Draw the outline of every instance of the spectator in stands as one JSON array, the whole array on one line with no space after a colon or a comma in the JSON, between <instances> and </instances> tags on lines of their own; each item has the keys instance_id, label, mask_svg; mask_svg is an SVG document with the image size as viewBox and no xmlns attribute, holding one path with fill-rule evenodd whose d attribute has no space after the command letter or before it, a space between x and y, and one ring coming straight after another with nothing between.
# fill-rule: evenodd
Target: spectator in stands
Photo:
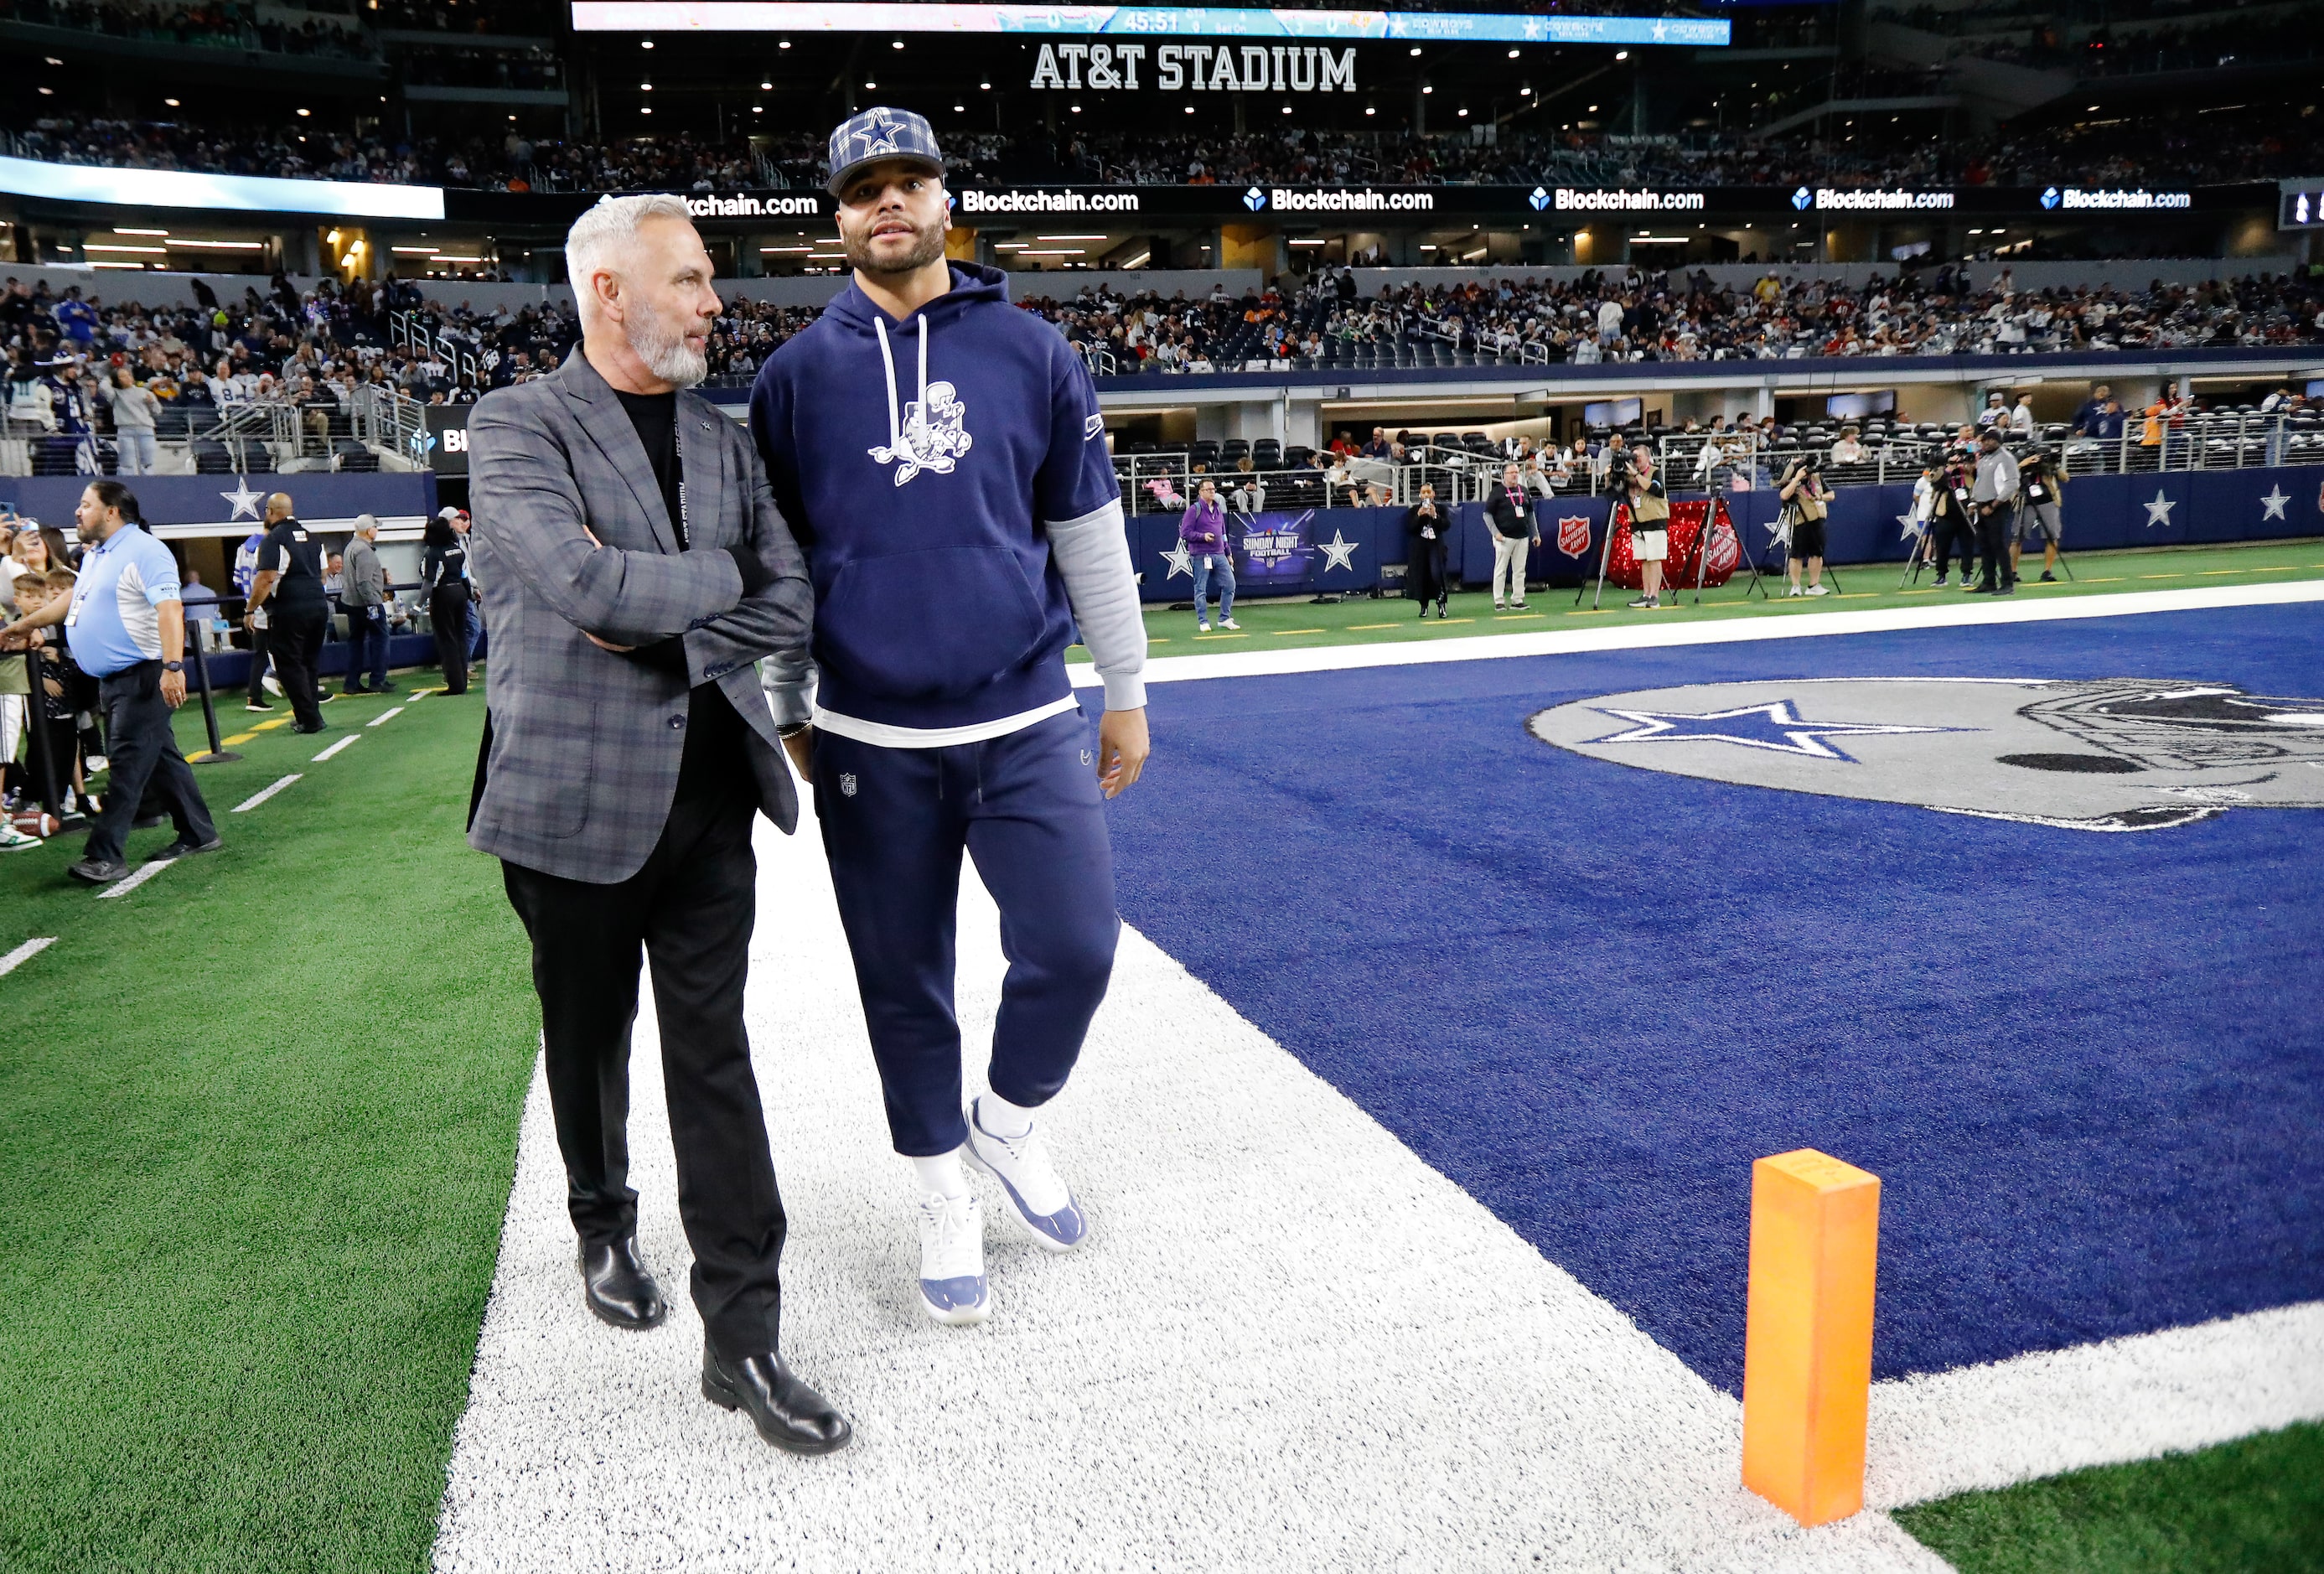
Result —
<instances>
[{"instance_id":1,"label":"spectator in stands","mask_svg":"<svg viewBox=\"0 0 2324 1574\"><path fill-rule=\"evenodd\" d=\"M1513 464L1504 466L1500 484L1486 500L1486 520L1493 533L1495 554L1492 584L1494 610L1524 610L1530 548L1540 544L1537 513L1526 490L1519 467Z\"/></svg>"},{"instance_id":2,"label":"spectator in stands","mask_svg":"<svg viewBox=\"0 0 2324 1574\"><path fill-rule=\"evenodd\" d=\"M426 525L420 581L447 696L466 695L468 687L469 627L474 591L466 568L467 515L447 505Z\"/></svg>"},{"instance_id":3,"label":"spectator in stands","mask_svg":"<svg viewBox=\"0 0 2324 1574\"><path fill-rule=\"evenodd\" d=\"M387 618L387 575L374 548L380 526L375 515L366 512L356 516L354 531L344 554L339 600L348 617L350 646L342 693L383 695L397 692L389 679L389 634Z\"/></svg>"},{"instance_id":4,"label":"spectator in stands","mask_svg":"<svg viewBox=\"0 0 2324 1574\"><path fill-rule=\"evenodd\" d=\"M309 735L325 730L318 688L317 665L328 617L321 541L309 536L295 515L293 502L287 493L275 492L265 502L267 531L260 554L244 621L253 629L268 630L270 653L294 711L296 732Z\"/></svg>"},{"instance_id":5,"label":"spectator in stands","mask_svg":"<svg viewBox=\"0 0 2324 1574\"><path fill-rule=\"evenodd\" d=\"M1823 484L1821 461L1812 453L1794 460L1787 468L1779 487L1779 495L1789 530L1786 562L1789 583L1788 596L1823 596L1830 592L1820 584L1826 548L1825 527L1830 496ZM1803 588L1801 571L1805 565L1806 583Z\"/></svg>"},{"instance_id":6,"label":"spectator in stands","mask_svg":"<svg viewBox=\"0 0 2324 1574\"><path fill-rule=\"evenodd\" d=\"M69 654L81 669L100 680L108 756L108 789L81 859L67 872L90 884L108 884L125 875L124 842L147 786L155 787L176 827L177 839L159 855L168 858L215 850L221 842L171 729L171 713L187 697L182 662L174 654L184 643L178 571L169 549L140 528L138 500L121 482L106 478L86 487L77 514L79 536L91 548L71 597L56 599L0 633L0 649L27 649L32 630L64 624Z\"/></svg>"},{"instance_id":7,"label":"spectator in stands","mask_svg":"<svg viewBox=\"0 0 2324 1574\"><path fill-rule=\"evenodd\" d=\"M115 367L108 398L116 441L119 473L138 475L152 473L157 460L155 431L160 402L153 393L138 383L130 366L124 364Z\"/></svg>"},{"instance_id":8,"label":"spectator in stands","mask_svg":"<svg viewBox=\"0 0 2324 1574\"><path fill-rule=\"evenodd\" d=\"M1854 465L1863 463L1867 456L1859 437L1859 429L1856 425L1850 424L1843 427L1839 437L1832 445L1829 454L1830 462L1835 465Z\"/></svg>"},{"instance_id":9,"label":"spectator in stands","mask_svg":"<svg viewBox=\"0 0 2324 1574\"><path fill-rule=\"evenodd\" d=\"M219 598L217 592L204 584L198 570L189 566L184 571L181 598L189 646L196 640L193 631L215 620L218 616Z\"/></svg>"},{"instance_id":10,"label":"spectator in stands","mask_svg":"<svg viewBox=\"0 0 2324 1574\"><path fill-rule=\"evenodd\" d=\"M1979 413L1976 424L1979 428L1987 430L2005 429L2008 425L2010 414L2004 394L1999 390L1987 393L1986 407Z\"/></svg>"},{"instance_id":11,"label":"spectator in stands","mask_svg":"<svg viewBox=\"0 0 2324 1574\"><path fill-rule=\"evenodd\" d=\"M2035 421L2030 400L2030 391L2021 390L2010 415L2009 428L2015 439L2030 440L2035 430Z\"/></svg>"},{"instance_id":12,"label":"spectator in stands","mask_svg":"<svg viewBox=\"0 0 2324 1574\"><path fill-rule=\"evenodd\" d=\"M1978 584L1969 588L1970 594L2013 594L2016 581L2009 547L2010 525L2015 516L2014 502L2019 491L2017 464L2004 446L2000 431L1989 428L1982 435L1971 494L1971 510L1978 522L1981 573Z\"/></svg>"},{"instance_id":13,"label":"spectator in stands","mask_svg":"<svg viewBox=\"0 0 2324 1574\"><path fill-rule=\"evenodd\" d=\"M1449 579L1447 559L1452 529L1448 512L1439 507L1433 483L1423 482L1418 501L1406 512L1405 526L1407 538L1406 594L1419 603L1419 618L1425 619L1430 601L1434 600L1441 621L1448 615Z\"/></svg>"},{"instance_id":14,"label":"spectator in stands","mask_svg":"<svg viewBox=\"0 0 2324 1574\"><path fill-rule=\"evenodd\" d=\"M2099 437L2099 423L2108 408L2111 397L2110 385L2100 383L2093 387L2089 397L2078 408L2072 421L2071 430L2076 436Z\"/></svg>"},{"instance_id":15,"label":"spectator in stands","mask_svg":"<svg viewBox=\"0 0 2324 1574\"><path fill-rule=\"evenodd\" d=\"M1229 506L1239 511L1250 513L1264 511L1266 504L1266 492L1263 481L1256 472L1254 461L1250 456L1245 456L1237 462L1238 477L1233 492L1230 494Z\"/></svg>"},{"instance_id":16,"label":"spectator in stands","mask_svg":"<svg viewBox=\"0 0 2324 1574\"><path fill-rule=\"evenodd\" d=\"M1224 630L1239 629L1231 615L1236 584L1225 510L1218 499L1216 482L1205 477L1200 483L1195 499L1183 513L1179 529L1180 545L1186 550L1193 581L1198 634L1212 631L1209 618L1209 588L1213 575L1219 576L1218 623Z\"/></svg>"}]
</instances>

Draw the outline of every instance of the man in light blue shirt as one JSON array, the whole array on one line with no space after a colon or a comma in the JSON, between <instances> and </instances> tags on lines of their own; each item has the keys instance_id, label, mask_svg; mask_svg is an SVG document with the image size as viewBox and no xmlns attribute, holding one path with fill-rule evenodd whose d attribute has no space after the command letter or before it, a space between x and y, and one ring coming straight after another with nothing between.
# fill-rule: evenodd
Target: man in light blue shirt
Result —
<instances>
[{"instance_id":1,"label":"man in light blue shirt","mask_svg":"<svg viewBox=\"0 0 2324 1574\"><path fill-rule=\"evenodd\" d=\"M78 538L87 548L72 598L57 600L0 632L0 649L27 649L32 631L61 623L74 662L99 681L109 763L107 787L82 858L67 871L89 884L109 884L129 872L124 859L125 838L148 786L155 787L167 805L178 835L160 859L214 850L222 845L191 771L174 738L170 714L187 697L183 672L184 614L177 567L168 548L142 529L136 495L117 481L106 478L86 487L76 513Z\"/></svg>"}]
</instances>

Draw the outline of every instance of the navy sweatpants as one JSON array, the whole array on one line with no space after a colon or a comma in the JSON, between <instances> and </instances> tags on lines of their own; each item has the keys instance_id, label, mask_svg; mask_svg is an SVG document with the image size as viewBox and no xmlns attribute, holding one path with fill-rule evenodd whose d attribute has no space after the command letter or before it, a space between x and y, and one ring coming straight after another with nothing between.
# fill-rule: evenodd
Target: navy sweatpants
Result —
<instances>
[{"instance_id":1,"label":"navy sweatpants","mask_svg":"<svg viewBox=\"0 0 2324 1574\"><path fill-rule=\"evenodd\" d=\"M1119 931L1110 847L1095 773L1093 728L1076 710L995 740L941 749L890 749L818 731L814 764L816 809L881 1082L894 1147L908 1157L947 1154L964 1143L961 1039L954 1008L955 916L964 849L998 905L1006 969L987 1082L999 1096L1028 1108L1043 1104L1064 1087L1109 980Z\"/></svg>"}]
</instances>

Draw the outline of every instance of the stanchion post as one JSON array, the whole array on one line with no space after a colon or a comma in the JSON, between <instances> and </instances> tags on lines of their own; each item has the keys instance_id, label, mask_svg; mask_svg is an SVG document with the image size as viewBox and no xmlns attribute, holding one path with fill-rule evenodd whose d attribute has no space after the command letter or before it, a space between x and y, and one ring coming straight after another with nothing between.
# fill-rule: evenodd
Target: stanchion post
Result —
<instances>
[{"instance_id":1,"label":"stanchion post","mask_svg":"<svg viewBox=\"0 0 2324 1574\"><path fill-rule=\"evenodd\" d=\"M1757 1160L1753 1167L1741 1472L1744 1485L1809 1526L1845 1518L1863 1507L1880 1184L1877 1177L1811 1148Z\"/></svg>"},{"instance_id":2,"label":"stanchion post","mask_svg":"<svg viewBox=\"0 0 2324 1574\"><path fill-rule=\"evenodd\" d=\"M222 746L219 727L216 717L212 689L208 677L203 640L197 630L189 641L193 652L195 668L209 745L208 752L193 758L190 763L204 764L229 762L242 758L240 753L225 750Z\"/></svg>"}]
</instances>

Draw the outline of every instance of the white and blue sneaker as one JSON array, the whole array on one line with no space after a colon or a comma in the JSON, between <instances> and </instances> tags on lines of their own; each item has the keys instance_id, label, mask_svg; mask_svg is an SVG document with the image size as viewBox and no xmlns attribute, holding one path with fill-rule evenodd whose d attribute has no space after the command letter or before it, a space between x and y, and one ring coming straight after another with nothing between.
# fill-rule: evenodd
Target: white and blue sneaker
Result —
<instances>
[{"instance_id":1,"label":"white and blue sneaker","mask_svg":"<svg viewBox=\"0 0 2324 1574\"><path fill-rule=\"evenodd\" d=\"M965 1153L972 1163L1000 1179L1015 1210L1040 1247L1058 1253L1074 1248L1087 1237L1088 1224L1067 1184L1057 1173L1034 1129L1016 1138L999 1137L982 1128L977 1100L967 1109L969 1137Z\"/></svg>"},{"instance_id":2,"label":"white and blue sneaker","mask_svg":"<svg viewBox=\"0 0 2324 1574\"><path fill-rule=\"evenodd\" d=\"M984 1321L991 1312L990 1290L984 1269L982 1206L973 1194L950 1199L939 1192L927 1192L918 1204L921 1252L918 1285L923 1308L933 1320L949 1325L968 1325Z\"/></svg>"}]
</instances>

